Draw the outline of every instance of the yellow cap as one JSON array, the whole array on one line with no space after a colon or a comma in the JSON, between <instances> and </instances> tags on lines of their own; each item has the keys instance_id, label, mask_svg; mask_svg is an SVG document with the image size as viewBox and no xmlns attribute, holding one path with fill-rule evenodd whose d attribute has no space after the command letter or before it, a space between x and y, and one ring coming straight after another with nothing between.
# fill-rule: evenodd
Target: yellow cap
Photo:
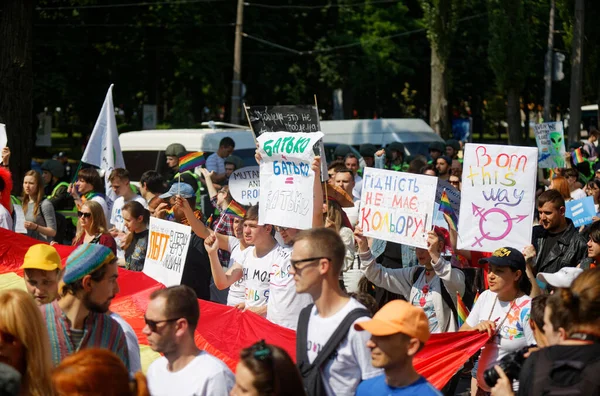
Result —
<instances>
[{"instance_id":1,"label":"yellow cap","mask_svg":"<svg viewBox=\"0 0 600 396\"><path fill-rule=\"evenodd\" d=\"M24 257L23 266L22 264L21 269L37 269L47 271L51 271L59 269L62 269L61 259L56 249L50 245L44 244L37 244L30 247Z\"/></svg>"}]
</instances>

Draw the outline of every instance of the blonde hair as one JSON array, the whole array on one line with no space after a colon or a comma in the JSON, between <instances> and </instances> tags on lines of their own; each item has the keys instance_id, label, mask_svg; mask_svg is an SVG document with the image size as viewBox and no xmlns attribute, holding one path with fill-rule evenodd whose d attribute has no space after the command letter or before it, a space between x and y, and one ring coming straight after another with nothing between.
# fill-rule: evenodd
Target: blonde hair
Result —
<instances>
[{"instance_id":1,"label":"blonde hair","mask_svg":"<svg viewBox=\"0 0 600 396\"><path fill-rule=\"evenodd\" d=\"M94 235L99 233L104 234L108 232L107 228L107 224L102 206L98 203L92 200L89 200L82 204L82 207L86 207L90 210L91 214L91 219L90 232ZM77 242L85 232L78 219L77 231L73 244Z\"/></svg>"},{"instance_id":2,"label":"blonde hair","mask_svg":"<svg viewBox=\"0 0 600 396\"><path fill-rule=\"evenodd\" d=\"M51 373L52 365L49 340L47 330L40 311L33 299L24 291L16 289L0 290L0 330L16 337L23 346L24 352L25 369L22 373L21 394L36 396L54 395L51 379Z\"/></svg>"},{"instance_id":3,"label":"blonde hair","mask_svg":"<svg viewBox=\"0 0 600 396\"><path fill-rule=\"evenodd\" d=\"M42 178L40 174L33 170L29 170L24 176L24 178L29 176L34 177L37 189L35 200L33 201L34 205L34 216L37 216L39 212L39 207L41 203L45 198ZM28 194L23 193L23 208L26 213L27 211L27 207L29 203L30 199Z\"/></svg>"}]
</instances>

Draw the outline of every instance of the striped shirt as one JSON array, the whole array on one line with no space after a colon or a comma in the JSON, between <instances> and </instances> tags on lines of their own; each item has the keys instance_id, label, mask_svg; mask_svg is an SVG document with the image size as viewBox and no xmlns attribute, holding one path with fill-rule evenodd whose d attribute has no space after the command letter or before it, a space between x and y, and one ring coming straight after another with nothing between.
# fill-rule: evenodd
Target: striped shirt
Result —
<instances>
[{"instance_id":1,"label":"striped shirt","mask_svg":"<svg viewBox=\"0 0 600 396\"><path fill-rule=\"evenodd\" d=\"M57 301L51 303L41 306L40 310L45 321L50 341L52 357L54 364L57 365L69 355L74 353L82 349L94 347L107 349L119 356L129 371L129 358L125 335L119 324L107 314L102 314L90 311L84 322L83 334L77 346L73 341L70 321L61 309Z\"/></svg>"}]
</instances>

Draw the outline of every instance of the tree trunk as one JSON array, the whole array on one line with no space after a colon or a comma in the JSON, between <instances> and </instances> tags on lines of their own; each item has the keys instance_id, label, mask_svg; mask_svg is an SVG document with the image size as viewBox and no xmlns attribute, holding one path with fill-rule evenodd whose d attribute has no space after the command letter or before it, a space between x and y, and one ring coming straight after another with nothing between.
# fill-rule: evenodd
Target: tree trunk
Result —
<instances>
[{"instance_id":1,"label":"tree trunk","mask_svg":"<svg viewBox=\"0 0 600 396\"><path fill-rule=\"evenodd\" d=\"M519 96L518 91L514 88L509 88L507 91L507 112L508 134L508 145L520 145L521 141L521 121L519 101Z\"/></svg>"},{"instance_id":2,"label":"tree trunk","mask_svg":"<svg viewBox=\"0 0 600 396\"><path fill-rule=\"evenodd\" d=\"M31 167L31 155L33 143L33 112L32 87L33 83L32 66L32 36L33 0L2 0L0 8L0 37L2 41L0 45L0 121L6 125L8 144L11 150L10 168L13 175L15 189L13 193L20 193L23 176Z\"/></svg>"},{"instance_id":3,"label":"tree trunk","mask_svg":"<svg viewBox=\"0 0 600 396\"><path fill-rule=\"evenodd\" d=\"M431 91L430 114L430 125L436 133L444 138L450 137L450 125L448 113L446 70L446 63L439 55L435 46L431 44Z\"/></svg>"},{"instance_id":4,"label":"tree trunk","mask_svg":"<svg viewBox=\"0 0 600 396\"><path fill-rule=\"evenodd\" d=\"M570 113L568 134L569 142L575 142L580 139L581 127L582 78L583 74L583 40L584 18L584 0L576 0L575 5L575 18L573 28L572 55L571 62L571 78L570 101Z\"/></svg>"}]
</instances>

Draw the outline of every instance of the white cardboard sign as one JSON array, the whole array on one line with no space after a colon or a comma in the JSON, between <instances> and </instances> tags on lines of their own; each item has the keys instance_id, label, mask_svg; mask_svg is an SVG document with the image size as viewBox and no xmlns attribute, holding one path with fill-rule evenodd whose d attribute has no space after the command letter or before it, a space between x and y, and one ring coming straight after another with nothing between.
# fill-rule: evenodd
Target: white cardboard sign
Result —
<instances>
[{"instance_id":1,"label":"white cardboard sign","mask_svg":"<svg viewBox=\"0 0 600 396\"><path fill-rule=\"evenodd\" d=\"M260 170L259 166L254 166L250 167L246 167L235 170L229 178L229 190L234 200L243 205L255 205L259 202L260 192Z\"/></svg>"},{"instance_id":2,"label":"white cardboard sign","mask_svg":"<svg viewBox=\"0 0 600 396\"><path fill-rule=\"evenodd\" d=\"M143 272L157 281L167 286L180 285L191 238L191 227L173 222L151 217L149 227L149 235L147 252Z\"/></svg>"}]
</instances>

